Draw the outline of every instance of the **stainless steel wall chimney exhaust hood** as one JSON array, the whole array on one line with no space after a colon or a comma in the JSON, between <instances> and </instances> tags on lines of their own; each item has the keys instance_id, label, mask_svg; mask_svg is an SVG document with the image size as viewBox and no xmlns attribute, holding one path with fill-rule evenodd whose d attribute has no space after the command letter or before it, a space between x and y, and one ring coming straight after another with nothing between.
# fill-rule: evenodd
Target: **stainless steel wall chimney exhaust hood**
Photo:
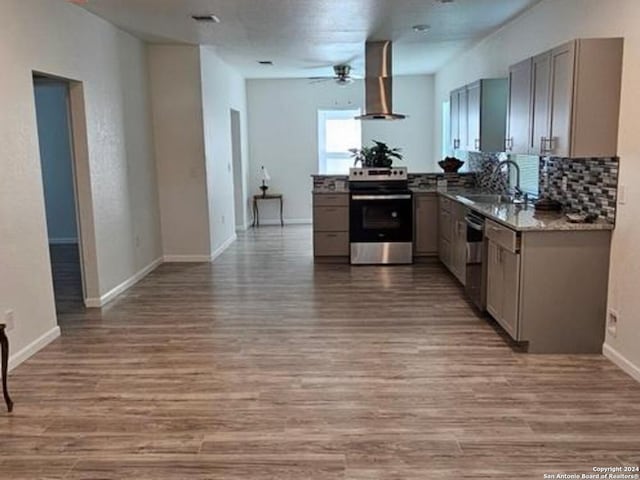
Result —
<instances>
[{"instance_id":1,"label":"stainless steel wall chimney exhaust hood","mask_svg":"<svg viewBox=\"0 0 640 480\"><path fill-rule=\"evenodd\" d=\"M355 118L361 120L395 120L406 119L405 115L393 113L392 90L393 77L392 76L392 42L388 41L377 41L375 42L367 42L365 46L365 95L366 99L365 114Z\"/></svg>"}]
</instances>

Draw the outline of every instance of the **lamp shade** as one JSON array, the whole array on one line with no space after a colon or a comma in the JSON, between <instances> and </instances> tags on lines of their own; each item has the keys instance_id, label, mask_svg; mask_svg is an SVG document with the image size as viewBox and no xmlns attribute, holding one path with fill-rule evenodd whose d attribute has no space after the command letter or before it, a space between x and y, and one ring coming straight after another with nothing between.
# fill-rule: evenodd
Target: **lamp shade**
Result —
<instances>
[{"instance_id":1,"label":"lamp shade","mask_svg":"<svg viewBox=\"0 0 640 480\"><path fill-rule=\"evenodd\" d=\"M270 181L271 179L267 169L263 166L261 167L262 173L262 180L265 181Z\"/></svg>"}]
</instances>

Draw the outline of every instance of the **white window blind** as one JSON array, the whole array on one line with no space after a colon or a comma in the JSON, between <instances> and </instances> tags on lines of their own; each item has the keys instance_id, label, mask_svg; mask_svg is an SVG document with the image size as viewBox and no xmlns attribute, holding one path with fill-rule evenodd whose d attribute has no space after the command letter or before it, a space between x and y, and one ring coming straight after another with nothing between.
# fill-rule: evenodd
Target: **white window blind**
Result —
<instances>
[{"instance_id":1,"label":"white window blind","mask_svg":"<svg viewBox=\"0 0 640 480\"><path fill-rule=\"evenodd\" d=\"M539 157L535 156L521 155L512 155L511 159L519 165L520 169L520 177L521 189L528 194L536 196L539 194ZM515 169L512 169L511 174L512 176L510 184L515 187Z\"/></svg>"}]
</instances>

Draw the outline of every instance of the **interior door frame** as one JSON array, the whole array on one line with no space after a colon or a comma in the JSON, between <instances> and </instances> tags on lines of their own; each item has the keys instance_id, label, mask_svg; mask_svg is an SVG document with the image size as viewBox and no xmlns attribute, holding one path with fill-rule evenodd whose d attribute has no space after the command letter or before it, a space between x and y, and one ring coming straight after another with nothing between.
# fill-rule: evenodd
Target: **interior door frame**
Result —
<instances>
[{"instance_id":1,"label":"interior door frame","mask_svg":"<svg viewBox=\"0 0 640 480\"><path fill-rule=\"evenodd\" d=\"M66 84L67 90L67 99L72 171L74 191L74 199L76 214L76 223L83 294L83 301L86 307L94 306L95 300L100 298L99 288L96 241L89 159L87 128L83 82L39 71L33 71L32 75L35 89L36 80L43 81L49 81ZM43 194L42 201L46 209L45 199Z\"/></svg>"},{"instance_id":2,"label":"interior door frame","mask_svg":"<svg viewBox=\"0 0 640 480\"><path fill-rule=\"evenodd\" d=\"M247 206L245 178L242 137L242 121L241 112L235 108L230 108L229 112L231 151L232 178L234 189L234 197L235 227L236 231L242 231L246 230L248 226L247 219Z\"/></svg>"}]
</instances>

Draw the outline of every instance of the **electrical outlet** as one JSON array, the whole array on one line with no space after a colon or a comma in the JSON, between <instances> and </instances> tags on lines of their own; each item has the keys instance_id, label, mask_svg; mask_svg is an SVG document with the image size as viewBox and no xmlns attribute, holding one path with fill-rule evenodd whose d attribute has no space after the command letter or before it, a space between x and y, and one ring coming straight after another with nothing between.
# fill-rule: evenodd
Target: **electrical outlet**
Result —
<instances>
[{"instance_id":1,"label":"electrical outlet","mask_svg":"<svg viewBox=\"0 0 640 480\"><path fill-rule=\"evenodd\" d=\"M568 178L567 176L563 176L562 181L562 185L561 187L563 192L565 192L567 191L568 183Z\"/></svg>"},{"instance_id":2,"label":"electrical outlet","mask_svg":"<svg viewBox=\"0 0 640 480\"><path fill-rule=\"evenodd\" d=\"M8 331L12 331L15 327L15 323L14 312L13 310L6 310L4 316L3 323L5 323L7 332Z\"/></svg>"},{"instance_id":3,"label":"electrical outlet","mask_svg":"<svg viewBox=\"0 0 640 480\"><path fill-rule=\"evenodd\" d=\"M618 326L619 316L618 312L612 309L610 309L608 313L607 322L607 330L613 337L617 337L617 330Z\"/></svg>"}]
</instances>

